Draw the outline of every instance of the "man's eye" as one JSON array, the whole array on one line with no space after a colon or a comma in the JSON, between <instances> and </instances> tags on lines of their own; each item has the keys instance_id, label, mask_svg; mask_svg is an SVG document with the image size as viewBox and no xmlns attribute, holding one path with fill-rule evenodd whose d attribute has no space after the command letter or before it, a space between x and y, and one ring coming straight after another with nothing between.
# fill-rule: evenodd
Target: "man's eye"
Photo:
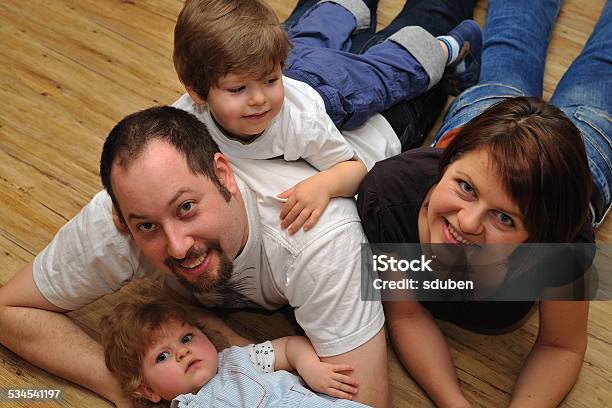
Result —
<instances>
[{"instance_id":1,"label":"man's eye","mask_svg":"<svg viewBox=\"0 0 612 408\"><path fill-rule=\"evenodd\" d=\"M183 202L179 208L179 215L185 215L192 211L193 209L193 203L191 202L185 202L184 204Z\"/></svg>"},{"instance_id":2,"label":"man's eye","mask_svg":"<svg viewBox=\"0 0 612 408\"><path fill-rule=\"evenodd\" d=\"M158 227L153 223L146 222L146 223L139 224L137 227L139 230L145 232L149 232L153 231Z\"/></svg>"},{"instance_id":3,"label":"man's eye","mask_svg":"<svg viewBox=\"0 0 612 408\"><path fill-rule=\"evenodd\" d=\"M162 352L157 356L156 361L158 363L162 362L168 358L169 357L169 353L167 352Z\"/></svg>"},{"instance_id":4,"label":"man's eye","mask_svg":"<svg viewBox=\"0 0 612 408\"><path fill-rule=\"evenodd\" d=\"M192 339L193 337L193 333L192 335L191 333L184 336L183 336L182 340L181 340L183 344L189 343Z\"/></svg>"}]
</instances>

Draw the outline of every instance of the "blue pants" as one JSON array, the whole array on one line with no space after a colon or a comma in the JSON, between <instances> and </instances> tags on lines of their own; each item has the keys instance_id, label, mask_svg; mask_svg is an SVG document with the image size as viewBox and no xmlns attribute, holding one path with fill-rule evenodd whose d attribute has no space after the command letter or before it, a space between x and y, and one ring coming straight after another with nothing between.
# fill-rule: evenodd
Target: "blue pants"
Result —
<instances>
[{"instance_id":1,"label":"blue pants","mask_svg":"<svg viewBox=\"0 0 612 408\"><path fill-rule=\"evenodd\" d=\"M354 13L344 6L331 2L324 2L311 7L299 19L288 26L288 35L294 45L283 71L286 76L307 83L319 93L324 101L327 112L338 128L349 130L360 126L375 113L383 111L400 101L414 98L424 93L440 79L444 68L444 59L436 39L423 29L415 27L416 31L403 31L405 36L392 35L390 40L372 46L360 54L350 52L352 41L351 37L359 27L359 22ZM366 28L370 18L368 9L363 4L366 14ZM424 49L431 50L431 55L420 51Z\"/></svg>"},{"instance_id":2,"label":"blue pants","mask_svg":"<svg viewBox=\"0 0 612 408\"><path fill-rule=\"evenodd\" d=\"M370 26L366 29L353 34L350 39L350 47L349 52L356 54L363 54L371 47L380 43L402 28L408 26L419 26L423 28L433 36L444 35L463 20L473 18L475 0L406 0L402 9L389 25L376 33L376 17L374 13L370 16ZM443 84L439 83L417 98L401 101L389 108L380 112L385 117L392 127L400 140L403 150L421 146L426 136L445 107L448 94ZM295 8L284 23L285 28L289 31L298 23L303 15L320 0L299 0Z\"/></svg>"},{"instance_id":3,"label":"blue pants","mask_svg":"<svg viewBox=\"0 0 612 408\"><path fill-rule=\"evenodd\" d=\"M461 126L494 104L507 98L519 96L542 96L544 66L550 34L561 4L561 0L489 0L487 21L484 33L484 44L481 73L479 84L463 92L450 107L434 141L434 145L448 131ZM593 201L601 201L594 207L600 207L593 223L598 226L610 210L612 178L612 120L610 113L612 106L612 8L612 2L607 2L598 23L580 55L576 58L559 83L550 102L560 108L581 131L583 137L596 191Z\"/></svg>"}]
</instances>

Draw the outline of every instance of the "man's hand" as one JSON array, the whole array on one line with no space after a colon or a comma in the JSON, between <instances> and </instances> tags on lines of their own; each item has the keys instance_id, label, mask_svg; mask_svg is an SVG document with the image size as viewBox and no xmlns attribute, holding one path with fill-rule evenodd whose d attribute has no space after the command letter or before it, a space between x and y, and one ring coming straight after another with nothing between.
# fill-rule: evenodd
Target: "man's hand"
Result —
<instances>
[{"instance_id":1,"label":"man's hand","mask_svg":"<svg viewBox=\"0 0 612 408\"><path fill-rule=\"evenodd\" d=\"M302 181L291 188L279 194L278 197L287 200L280 212L281 226L284 229L288 228L288 233L291 235L295 234L303 226L305 232L311 229L316 223L327 206L332 196L331 191L328 187L322 172L321 172Z\"/></svg>"}]
</instances>

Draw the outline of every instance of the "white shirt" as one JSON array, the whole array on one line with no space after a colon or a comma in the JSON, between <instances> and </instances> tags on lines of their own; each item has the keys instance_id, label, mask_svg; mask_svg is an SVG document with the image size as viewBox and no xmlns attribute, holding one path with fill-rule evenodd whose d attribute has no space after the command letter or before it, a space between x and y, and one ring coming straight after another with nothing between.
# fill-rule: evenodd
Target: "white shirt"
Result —
<instances>
[{"instance_id":1,"label":"white shirt","mask_svg":"<svg viewBox=\"0 0 612 408\"><path fill-rule=\"evenodd\" d=\"M278 154L281 144L261 145L262 156L276 157L281 156L288 160L297 160L290 163L282 159L254 160L238 156L248 154L253 144L234 146L235 142L225 137L204 110L197 113L198 117L205 122L224 153L232 157L232 167L247 210L249 237L241 253L235 260L229 293L198 295L202 304L241 307L251 305L274 309L288 303L295 308L296 319L308 336L320 357L338 355L356 348L375 336L385 323L381 302L361 301L361 245L367 242L360 223L354 200L347 198L333 198L316 225L308 233L301 230L291 237L280 226L279 214L283 202L275 196L317 172L295 153ZM36 285L47 300L63 309L74 310L118 289L132 279L153 274L154 269L131 238L120 234L112 223L112 204L107 192L101 191L60 230L48 246L35 257L33 269ZM391 127L381 115L375 115L363 127L344 134L367 167L371 168L374 162L398 153L401 146ZM295 89L311 88L302 83L284 77L287 98L291 99ZM188 96L183 96L174 105L194 113L194 105ZM322 160L312 158L312 165L318 168L336 164L325 154ZM283 118L279 124L269 128L270 132L292 126ZM172 276L165 281L176 290L185 291ZM354 154L350 148L345 150L349 159ZM343 143L333 139L339 150Z\"/></svg>"},{"instance_id":2,"label":"white shirt","mask_svg":"<svg viewBox=\"0 0 612 408\"><path fill-rule=\"evenodd\" d=\"M172 105L191 113L207 125L210 133L222 152L232 159L267 159L281 157L288 161L305 160L318 170L325 170L338 163L352 159L356 153L369 170L375 162L399 153L402 148L396 134L383 116L376 114L358 130L339 132L326 112L322 98L313 88L304 83L287 77L283 77L285 97L281 110L261 135L248 144L227 137L217 125L207 107L196 104L187 93Z\"/></svg>"},{"instance_id":3,"label":"white shirt","mask_svg":"<svg viewBox=\"0 0 612 408\"><path fill-rule=\"evenodd\" d=\"M366 242L353 199L341 198L332 200L316 225L308 233L301 230L292 237L280 228L279 214L282 203L275 194L316 171L303 161L290 163L277 159L273 160L244 160L234 167L237 182L246 206L249 226L249 236L242 253L234 260L234 271L231 282L235 284L235 293L225 298L221 296L198 296L204 305L229 305L237 307L254 304L271 310L287 303L294 307L296 318L321 356L337 355L352 350L372 338L385 323L381 303L360 300L360 256L361 244ZM112 203L107 193L102 191L59 231L53 240L34 260L34 278L37 286L45 298L57 306L69 310L76 309L118 289L133 278L152 274L154 270L130 237L122 235L116 230L112 221ZM167 277L168 284L174 288L179 288L173 277ZM248 176L256 172L258 177Z\"/></svg>"}]
</instances>

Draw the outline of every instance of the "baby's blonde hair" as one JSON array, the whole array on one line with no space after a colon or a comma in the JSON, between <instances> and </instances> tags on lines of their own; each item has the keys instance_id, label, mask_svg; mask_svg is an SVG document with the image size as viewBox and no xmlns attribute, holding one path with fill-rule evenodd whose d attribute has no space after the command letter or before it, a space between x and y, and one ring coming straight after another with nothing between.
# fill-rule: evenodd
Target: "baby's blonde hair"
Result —
<instances>
[{"instance_id":1,"label":"baby's blonde hair","mask_svg":"<svg viewBox=\"0 0 612 408\"><path fill-rule=\"evenodd\" d=\"M164 325L172 321L188 324L200 328L199 323L187 309L184 305L167 298L160 289L151 284L139 282L141 286L138 291L132 294L131 298L118 304L109 315L102 318L101 323L101 338L106 365L120 383L124 393L133 397L135 405L139 407L166 407L170 405L166 402L155 404L147 400L139 392L139 386L145 384L142 367L143 359L148 349L154 344Z\"/></svg>"}]
</instances>

